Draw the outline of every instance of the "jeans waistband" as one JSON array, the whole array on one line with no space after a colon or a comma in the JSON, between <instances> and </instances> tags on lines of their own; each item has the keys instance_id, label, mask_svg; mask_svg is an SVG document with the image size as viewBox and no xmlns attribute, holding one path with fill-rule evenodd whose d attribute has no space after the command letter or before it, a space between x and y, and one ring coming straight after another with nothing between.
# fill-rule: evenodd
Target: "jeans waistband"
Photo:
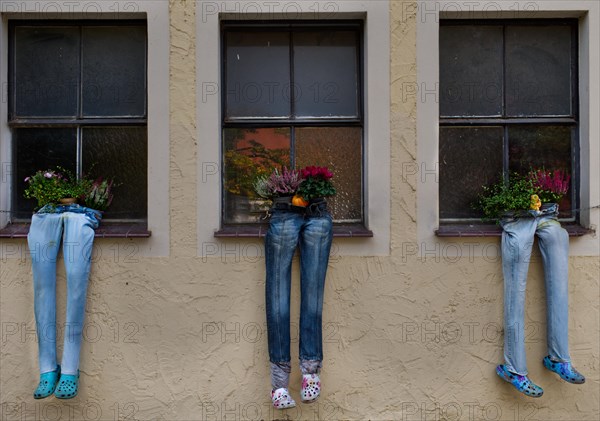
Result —
<instances>
[{"instance_id":1,"label":"jeans waistband","mask_svg":"<svg viewBox=\"0 0 600 421\"><path fill-rule=\"evenodd\" d=\"M64 213L69 212L76 213L85 214L98 220L99 222L102 218L102 213L97 210L76 204L60 205L48 204L39 209L36 213L40 214L47 213Z\"/></svg>"},{"instance_id":2,"label":"jeans waistband","mask_svg":"<svg viewBox=\"0 0 600 421\"><path fill-rule=\"evenodd\" d=\"M543 204L540 210L524 210L508 212L502 215L502 219L537 217L549 215L558 215L559 208L557 203L547 203Z\"/></svg>"},{"instance_id":3,"label":"jeans waistband","mask_svg":"<svg viewBox=\"0 0 600 421\"><path fill-rule=\"evenodd\" d=\"M322 216L323 213L327 212L327 203L325 198L317 198L309 200L309 204L305 207L300 206L296 206L291 203L291 197L279 197L273 199L272 210L284 210L306 215L307 216Z\"/></svg>"}]
</instances>

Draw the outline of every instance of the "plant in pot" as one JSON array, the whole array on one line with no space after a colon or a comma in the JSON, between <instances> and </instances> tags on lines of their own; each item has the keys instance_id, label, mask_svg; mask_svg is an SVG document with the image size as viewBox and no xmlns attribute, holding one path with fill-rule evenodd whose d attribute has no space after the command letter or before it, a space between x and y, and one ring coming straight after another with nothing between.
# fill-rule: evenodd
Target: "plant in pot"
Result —
<instances>
[{"instance_id":1,"label":"plant in pot","mask_svg":"<svg viewBox=\"0 0 600 421\"><path fill-rule=\"evenodd\" d=\"M491 220L498 220L504 216L526 216L530 210L539 211L543 204L558 203L567 192L569 188L570 177L566 172L559 170L551 171L542 168L530 170L525 176L517 173L512 174L508 183L502 180L489 186L485 186L474 207L484 212L484 219Z\"/></svg>"},{"instance_id":2,"label":"plant in pot","mask_svg":"<svg viewBox=\"0 0 600 421\"><path fill-rule=\"evenodd\" d=\"M311 200L328 197L335 195L336 191L331 181L333 174L327 167L308 166L300 170L303 180L298 190L296 197L304 203L304 206L307 206Z\"/></svg>"},{"instance_id":3,"label":"plant in pot","mask_svg":"<svg viewBox=\"0 0 600 421\"><path fill-rule=\"evenodd\" d=\"M276 169L268 176L264 175L256 178L254 184L254 188L258 195L266 199L272 200L279 197L290 197L294 196L303 180L299 171L294 169L289 170L286 166L280 171Z\"/></svg>"},{"instance_id":4,"label":"plant in pot","mask_svg":"<svg viewBox=\"0 0 600 421\"><path fill-rule=\"evenodd\" d=\"M47 205L66 204L76 203L80 199L85 197L92 184L90 180L84 179L79 179L70 171L60 167L54 170L40 170L31 176L24 179L27 185L24 195L27 198L36 198L39 209Z\"/></svg>"}]
</instances>

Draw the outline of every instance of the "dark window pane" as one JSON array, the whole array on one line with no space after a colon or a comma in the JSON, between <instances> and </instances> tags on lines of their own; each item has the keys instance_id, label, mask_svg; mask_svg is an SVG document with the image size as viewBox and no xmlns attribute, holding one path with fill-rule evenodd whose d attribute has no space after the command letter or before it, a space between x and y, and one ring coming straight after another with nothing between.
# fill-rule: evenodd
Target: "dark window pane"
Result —
<instances>
[{"instance_id":1,"label":"dark window pane","mask_svg":"<svg viewBox=\"0 0 600 421\"><path fill-rule=\"evenodd\" d=\"M77 145L75 129L56 129L20 128L13 131L13 141L15 161L14 199L13 214L15 218L29 218L37 204L36 199L25 199L22 194L26 188L25 178L32 175L39 170L55 169L58 165L75 173L76 167L76 157Z\"/></svg>"},{"instance_id":2,"label":"dark window pane","mask_svg":"<svg viewBox=\"0 0 600 421\"><path fill-rule=\"evenodd\" d=\"M509 154L510 160L509 165L510 171L525 174L531 169L545 168L547 170L562 170L570 174L572 170L571 162L572 152L571 144L572 128L564 126L528 126L524 127L509 127ZM559 204L562 218L571 216L572 200L572 187ZM573 179L570 184L573 186Z\"/></svg>"},{"instance_id":3,"label":"dark window pane","mask_svg":"<svg viewBox=\"0 0 600 421\"><path fill-rule=\"evenodd\" d=\"M290 117L291 98L289 40L289 34L280 32L228 32L226 36L227 51L226 56L226 118L255 117Z\"/></svg>"},{"instance_id":4,"label":"dark window pane","mask_svg":"<svg viewBox=\"0 0 600 421\"><path fill-rule=\"evenodd\" d=\"M481 127L477 128L459 127L440 127L439 174L440 219L459 218L475 218L480 217L481 213L473 209L472 205L482 191L482 186L495 182L502 172L503 154L503 129L499 127Z\"/></svg>"},{"instance_id":5,"label":"dark window pane","mask_svg":"<svg viewBox=\"0 0 600 421\"><path fill-rule=\"evenodd\" d=\"M272 128L244 129L230 128L224 130L224 219L224 223L256 223L260 222L269 206L267 202L258 196L254 191L253 184L258 176L270 174L274 168L290 167L290 128Z\"/></svg>"},{"instance_id":6,"label":"dark window pane","mask_svg":"<svg viewBox=\"0 0 600 421\"><path fill-rule=\"evenodd\" d=\"M358 117L358 69L357 65L358 45L358 34L353 31L322 31L318 32L299 32L293 34L295 114L299 117Z\"/></svg>"},{"instance_id":7,"label":"dark window pane","mask_svg":"<svg viewBox=\"0 0 600 421\"><path fill-rule=\"evenodd\" d=\"M147 192L147 131L145 127L96 127L82 129L82 166L84 174L96 177L113 178L117 186L114 190L114 201L104 216L108 219L129 219L146 218L148 197Z\"/></svg>"},{"instance_id":8,"label":"dark window pane","mask_svg":"<svg viewBox=\"0 0 600 421\"><path fill-rule=\"evenodd\" d=\"M14 86L16 97L15 111L17 117L73 117L77 115L78 103L78 90L80 66L79 61L79 28L73 27L16 27L15 32L15 69Z\"/></svg>"},{"instance_id":9,"label":"dark window pane","mask_svg":"<svg viewBox=\"0 0 600 421\"><path fill-rule=\"evenodd\" d=\"M146 112L146 26L127 26L125 27L83 27L83 85L82 89L83 107L83 116L92 117L98 116L107 117L145 116Z\"/></svg>"},{"instance_id":10,"label":"dark window pane","mask_svg":"<svg viewBox=\"0 0 600 421\"><path fill-rule=\"evenodd\" d=\"M357 127L342 127L338 128L330 127L311 127L309 128L297 128L295 134L296 160L296 168L302 168L309 165L326 166L332 170L334 176L332 180L337 191L336 195L327 199L333 217L336 222L362 222L362 129Z\"/></svg>"},{"instance_id":11,"label":"dark window pane","mask_svg":"<svg viewBox=\"0 0 600 421\"><path fill-rule=\"evenodd\" d=\"M502 114L503 85L503 65L502 26L451 26L441 25L440 30L440 116L498 116Z\"/></svg>"},{"instance_id":12,"label":"dark window pane","mask_svg":"<svg viewBox=\"0 0 600 421\"><path fill-rule=\"evenodd\" d=\"M506 89L507 115L511 116L534 115L571 115L571 28L567 26L551 25L553 26L507 26L506 31L506 49L507 83Z\"/></svg>"}]
</instances>

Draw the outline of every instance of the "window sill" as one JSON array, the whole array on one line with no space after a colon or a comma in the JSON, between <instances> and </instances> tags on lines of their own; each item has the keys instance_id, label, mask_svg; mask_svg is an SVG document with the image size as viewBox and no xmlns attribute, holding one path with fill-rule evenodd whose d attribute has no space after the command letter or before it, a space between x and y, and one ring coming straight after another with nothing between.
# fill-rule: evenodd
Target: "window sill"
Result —
<instances>
[{"instance_id":1,"label":"window sill","mask_svg":"<svg viewBox=\"0 0 600 421\"><path fill-rule=\"evenodd\" d=\"M151 236L151 232L147 228L147 224L143 223L105 223L95 230L95 238L146 238ZM0 230L0 238L26 238L29 231L30 224L26 223L20 223L16 224L10 224Z\"/></svg>"},{"instance_id":2,"label":"window sill","mask_svg":"<svg viewBox=\"0 0 600 421\"><path fill-rule=\"evenodd\" d=\"M502 233L502 228L496 224L448 224L446 225L442 225L435 231L435 235L439 237L501 237ZM594 233L595 231L591 229L585 228L577 224L572 223L568 224L561 224L567 230L569 237L578 237Z\"/></svg>"},{"instance_id":3,"label":"window sill","mask_svg":"<svg viewBox=\"0 0 600 421\"><path fill-rule=\"evenodd\" d=\"M239 226L226 226L214 232L214 237L221 238L255 238L264 237L268 229L268 225L241 225ZM369 230L360 224L352 224L348 225L334 225L333 230L333 234L334 238L356 238L373 237L373 232Z\"/></svg>"}]
</instances>

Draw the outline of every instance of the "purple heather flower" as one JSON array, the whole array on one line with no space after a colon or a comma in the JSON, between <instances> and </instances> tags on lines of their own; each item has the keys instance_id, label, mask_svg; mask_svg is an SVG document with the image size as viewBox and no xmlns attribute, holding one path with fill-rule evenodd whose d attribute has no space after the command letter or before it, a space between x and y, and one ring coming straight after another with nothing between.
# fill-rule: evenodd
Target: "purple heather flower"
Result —
<instances>
[{"instance_id":1,"label":"purple heather flower","mask_svg":"<svg viewBox=\"0 0 600 421\"><path fill-rule=\"evenodd\" d=\"M47 178L51 178L53 177L53 173L51 172L46 172L45 174L44 172L44 177Z\"/></svg>"},{"instance_id":2,"label":"purple heather flower","mask_svg":"<svg viewBox=\"0 0 600 421\"><path fill-rule=\"evenodd\" d=\"M29 182L31 179L31 177L27 177L23 180L26 182Z\"/></svg>"}]
</instances>

